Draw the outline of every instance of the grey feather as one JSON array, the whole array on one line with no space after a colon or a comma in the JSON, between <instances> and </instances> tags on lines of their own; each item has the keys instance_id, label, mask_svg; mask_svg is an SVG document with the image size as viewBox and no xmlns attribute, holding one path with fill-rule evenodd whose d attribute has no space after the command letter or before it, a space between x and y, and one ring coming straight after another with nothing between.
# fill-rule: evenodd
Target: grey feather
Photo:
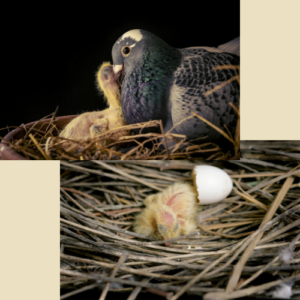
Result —
<instances>
[{"instance_id":1,"label":"grey feather","mask_svg":"<svg viewBox=\"0 0 300 300\"><path fill-rule=\"evenodd\" d=\"M237 81L227 85L206 97L204 93L210 91L223 82L238 74L237 70L217 71L213 70L213 66L232 64L232 56L226 53L219 53L216 51L209 51L201 47L195 48L181 49L182 56L182 60L180 65L174 73L174 80L170 90L170 99L171 112L173 124L177 123L191 115L191 111L193 111L206 119L218 127L223 128L224 123L232 133L235 128L236 118L236 114L229 105L231 101L235 106L239 107L239 85ZM214 129L199 119L195 117L179 124L176 128L176 132L180 134L186 134L188 139L194 139L207 136L207 140L215 140L220 138L220 134Z\"/></svg>"},{"instance_id":2,"label":"grey feather","mask_svg":"<svg viewBox=\"0 0 300 300\"><path fill-rule=\"evenodd\" d=\"M196 117L183 121L186 117L190 117L192 111L201 116L223 130L227 127L234 137L237 121L237 115L234 110L228 103L232 102L238 109L240 93L239 82L235 78L239 73L239 69L227 67L218 71L214 67L230 65L239 66L239 42L239 38L215 48L211 47L191 47L183 49L178 49L171 47L158 37L144 30L132 30L120 37L114 45L112 52L114 67L120 68L124 65L121 93L121 100L124 117L128 124L143 122L156 119L162 119L165 132L171 129L176 123L181 122L172 132L185 134L189 140L202 137L209 141L220 139L224 137L214 129ZM127 46L131 47L130 54L122 55L122 49ZM204 94L221 85L223 85L208 96Z\"/></svg>"}]
</instances>

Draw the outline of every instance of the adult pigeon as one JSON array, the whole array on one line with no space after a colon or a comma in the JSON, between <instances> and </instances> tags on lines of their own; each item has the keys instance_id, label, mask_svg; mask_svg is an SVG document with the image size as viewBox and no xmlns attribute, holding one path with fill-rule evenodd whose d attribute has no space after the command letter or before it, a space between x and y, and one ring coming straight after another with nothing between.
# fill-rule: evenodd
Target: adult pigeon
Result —
<instances>
[{"instance_id":1,"label":"adult pigeon","mask_svg":"<svg viewBox=\"0 0 300 300\"><path fill-rule=\"evenodd\" d=\"M171 47L161 39L148 31L136 29L125 33L116 41L112 49L113 67L116 79L121 87L121 103L125 121L130 124L162 119L165 133L178 123L172 132L186 135L189 140L201 137L207 141L213 141L222 138L221 134L197 117L193 117L180 123L184 119L191 116L192 111L224 130L224 124L228 128L234 137L237 120L237 114L229 104L231 101L238 109L240 92L238 80L233 80L207 96L204 94L235 76L239 75L238 69L226 67L219 70L213 70L217 66L226 66L230 65L239 66L239 55L225 52L232 47L239 50L239 38L232 43L224 44L218 48L202 47L196 47L180 49ZM230 52L237 52L231 48Z\"/></svg>"}]
</instances>

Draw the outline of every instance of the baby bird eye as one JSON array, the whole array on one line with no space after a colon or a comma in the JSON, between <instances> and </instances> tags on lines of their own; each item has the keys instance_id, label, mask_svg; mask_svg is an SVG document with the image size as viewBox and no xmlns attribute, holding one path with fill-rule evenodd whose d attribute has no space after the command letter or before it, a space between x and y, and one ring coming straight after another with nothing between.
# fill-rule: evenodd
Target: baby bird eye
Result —
<instances>
[{"instance_id":1,"label":"baby bird eye","mask_svg":"<svg viewBox=\"0 0 300 300\"><path fill-rule=\"evenodd\" d=\"M179 229L179 225L177 220L176 223L174 227L174 231L177 231Z\"/></svg>"},{"instance_id":2,"label":"baby bird eye","mask_svg":"<svg viewBox=\"0 0 300 300\"><path fill-rule=\"evenodd\" d=\"M124 57L128 56L130 54L131 50L131 48L127 46L123 46L125 47L122 47L121 52Z\"/></svg>"},{"instance_id":3,"label":"baby bird eye","mask_svg":"<svg viewBox=\"0 0 300 300\"><path fill-rule=\"evenodd\" d=\"M157 227L158 231L162 236L166 234L167 232L167 227L164 225L158 225Z\"/></svg>"}]
</instances>

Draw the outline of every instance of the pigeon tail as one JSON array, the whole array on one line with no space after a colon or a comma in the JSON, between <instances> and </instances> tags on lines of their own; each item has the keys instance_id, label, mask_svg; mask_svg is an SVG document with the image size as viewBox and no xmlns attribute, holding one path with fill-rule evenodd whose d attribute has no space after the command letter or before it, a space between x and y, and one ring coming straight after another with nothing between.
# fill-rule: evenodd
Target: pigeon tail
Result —
<instances>
[{"instance_id":1,"label":"pigeon tail","mask_svg":"<svg viewBox=\"0 0 300 300\"><path fill-rule=\"evenodd\" d=\"M218 46L218 49L224 52L231 53L240 56L240 37L238 37L224 44Z\"/></svg>"}]
</instances>

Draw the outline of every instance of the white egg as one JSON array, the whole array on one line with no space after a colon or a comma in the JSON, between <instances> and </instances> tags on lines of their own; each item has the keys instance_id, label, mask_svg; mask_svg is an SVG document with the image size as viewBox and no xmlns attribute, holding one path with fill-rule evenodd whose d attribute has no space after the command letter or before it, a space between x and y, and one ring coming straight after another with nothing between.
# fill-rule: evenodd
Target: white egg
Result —
<instances>
[{"instance_id":1,"label":"white egg","mask_svg":"<svg viewBox=\"0 0 300 300\"><path fill-rule=\"evenodd\" d=\"M219 168L207 165L198 165L200 166L195 166L192 172L195 187L197 191L197 196L200 204L209 204L213 203L218 202L226 198L230 193L232 189L233 184L231 179L228 174Z\"/></svg>"}]
</instances>

